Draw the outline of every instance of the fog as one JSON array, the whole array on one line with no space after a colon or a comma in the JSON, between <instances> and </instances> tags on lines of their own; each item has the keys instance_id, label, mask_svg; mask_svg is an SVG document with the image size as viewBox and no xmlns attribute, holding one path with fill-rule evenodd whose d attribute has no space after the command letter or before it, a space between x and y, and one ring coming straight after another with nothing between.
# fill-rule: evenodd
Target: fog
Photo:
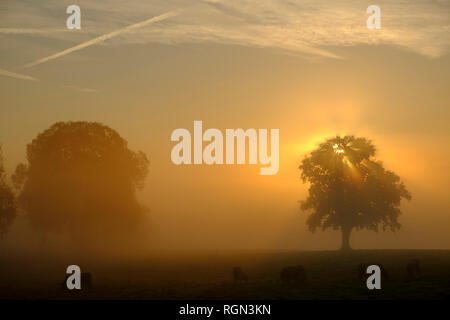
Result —
<instances>
[{"instance_id":1,"label":"fog","mask_svg":"<svg viewBox=\"0 0 450 320\"><path fill-rule=\"evenodd\" d=\"M33 227L23 209L0 246L3 255L20 255L29 253L82 254L97 256L102 254L145 255L160 252L249 249L282 250L334 250L340 247L340 232L331 230L310 234L305 223L307 214L300 211L298 201L306 198L308 185L302 183L298 167L303 157L322 141L337 134L353 134L371 139L377 149L377 159L383 161L386 168L398 174L412 194L412 202L402 203L401 228L397 233L387 232L356 231L352 234L351 243L354 249L450 248L449 184L450 134L448 127L448 86L450 60L448 56L432 59L387 46L340 49L347 59L315 61L254 49L229 46L154 46L126 50L119 48L114 54L102 48L92 49L104 59L97 71L106 71L96 80L101 80L100 92L91 94L55 89L49 84L21 84L21 88L2 78L1 94L5 105L0 110L0 135L8 173L12 174L17 164L26 161L26 145L57 121L97 121L114 129L127 141L132 151L142 150L150 160L149 169L144 188L136 192L138 203L147 209L138 238L128 242L129 237L117 238L119 244L96 250L80 249L71 237L64 233L43 235ZM229 128L263 128L280 130L280 169L275 176L261 176L258 165L174 165L169 157L175 142L170 141L170 133L177 128L192 128L193 120L202 120L205 128L217 128L223 131ZM53 67L39 71L48 76L63 77L66 71L72 72L75 80L84 81L84 75L68 65L65 72ZM117 72L128 72L132 78L107 77L113 65ZM131 63L116 65L120 54L129 54ZM167 58L160 63L146 62L163 55ZM94 68L93 62L85 61L82 69Z\"/></svg>"}]
</instances>

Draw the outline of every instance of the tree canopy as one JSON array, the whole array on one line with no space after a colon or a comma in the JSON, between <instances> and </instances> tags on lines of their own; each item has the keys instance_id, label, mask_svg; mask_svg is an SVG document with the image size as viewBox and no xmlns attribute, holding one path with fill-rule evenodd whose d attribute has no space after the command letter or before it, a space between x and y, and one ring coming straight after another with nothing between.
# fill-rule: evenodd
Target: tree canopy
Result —
<instances>
[{"instance_id":1,"label":"tree canopy","mask_svg":"<svg viewBox=\"0 0 450 320\"><path fill-rule=\"evenodd\" d=\"M3 158L1 146L0 147L0 238L4 237L12 223L16 215L17 211L17 205L14 192L8 183L3 162Z\"/></svg>"},{"instance_id":2,"label":"tree canopy","mask_svg":"<svg viewBox=\"0 0 450 320\"><path fill-rule=\"evenodd\" d=\"M17 166L13 179L14 184L21 189L19 199L22 206L26 211L31 222L36 228L45 232L67 232L77 241L90 245L97 242L107 242L114 238L118 238L125 233L132 233L140 221L143 211L136 198L136 190L142 188L148 171L148 159L144 153L130 151L126 141L116 131L102 124L93 122L59 122L38 135L27 147L27 163Z\"/></svg>"},{"instance_id":3,"label":"tree canopy","mask_svg":"<svg viewBox=\"0 0 450 320\"><path fill-rule=\"evenodd\" d=\"M404 184L394 172L385 169L382 163L374 159L376 151L375 147L369 139L350 136L337 136L322 143L313 151L304 158L300 167L302 180L310 184L308 197L301 204L301 209L310 213L307 220L308 227L313 232L318 228L326 229L330 228L342 230L343 236L342 249L348 249L351 229L365 229L378 231L380 227L384 230L389 229L393 231L398 230L401 226L398 220L401 213L400 204L402 199L410 200L411 196Z\"/></svg>"}]
</instances>

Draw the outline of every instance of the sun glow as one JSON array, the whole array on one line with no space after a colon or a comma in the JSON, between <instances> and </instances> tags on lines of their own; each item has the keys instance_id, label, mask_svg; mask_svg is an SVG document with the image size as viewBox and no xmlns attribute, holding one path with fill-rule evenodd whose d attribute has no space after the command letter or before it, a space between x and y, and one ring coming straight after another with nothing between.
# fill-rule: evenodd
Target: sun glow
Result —
<instances>
[{"instance_id":1,"label":"sun glow","mask_svg":"<svg viewBox=\"0 0 450 320\"><path fill-rule=\"evenodd\" d=\"M338 144L334 144L336 145L333 145L334 152L339 154L340 153L344 153L344 151Z\"/></svg>"}]
</instances>

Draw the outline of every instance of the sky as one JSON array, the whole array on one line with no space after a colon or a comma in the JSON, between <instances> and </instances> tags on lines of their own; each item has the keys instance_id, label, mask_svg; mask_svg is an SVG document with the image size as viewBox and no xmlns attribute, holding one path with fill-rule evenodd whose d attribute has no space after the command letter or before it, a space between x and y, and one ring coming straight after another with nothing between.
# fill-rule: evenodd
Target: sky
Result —
<instances>
[{"instance_id":1,"label":"sky","mask_svg":"<svg viewBox=\"0 0 450 320\"><path fill-rule=\"evenodd\" d=\"M5 0L0 5L0 138L8 172L25 159L25 147L39 133L58 121L98 121L115 129L128 141L131 149L144 151L150 158L150 171L144 190L138 194L141 202L150 208L151 228L148 241L154 247L164 249L271 249L330 250L340 247L340 234L335 231L309 233L305 224L306 214L299 211L298 201L306 198L307 186L302 183L298 167L303 157L322 141L337 134L351 134L370 138L377 148L377 158L401 177L412 194L412 202L402 204L401 230L395 233L356 232L351 239L354 248L450 248L450 128L448 124L450 117L450 1L376 1L381 10L381 30L368 30L366 8L373 2L359 1L127 1L41 1ZM192 132L194 120L202 120L204 128L263 128L280 130L280 170L275 176L260 176L258 166L176 166L170 161L171 131L184 127ZM2 245L11 247L32 233L20 218ZM66 30L66 6L77 3L81 9L81 30Z\"/></svg>"}]
</instances>

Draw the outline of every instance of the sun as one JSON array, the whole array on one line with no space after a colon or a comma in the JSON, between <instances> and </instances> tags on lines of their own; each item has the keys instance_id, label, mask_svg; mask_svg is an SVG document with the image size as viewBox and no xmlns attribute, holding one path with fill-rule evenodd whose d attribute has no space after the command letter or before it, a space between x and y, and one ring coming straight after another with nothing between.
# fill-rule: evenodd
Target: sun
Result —
<instances>
[{"instance_id":1,"label":"sun","mask_svg":"<svg viewBox=\"0 0 450 320\"><path fill-rule=\"evenodd\" d=\"M334 152L338 154L343 153L344 153L344 151L338 144L334 144L333 146Z\"/></svg>"}]
</instances>

